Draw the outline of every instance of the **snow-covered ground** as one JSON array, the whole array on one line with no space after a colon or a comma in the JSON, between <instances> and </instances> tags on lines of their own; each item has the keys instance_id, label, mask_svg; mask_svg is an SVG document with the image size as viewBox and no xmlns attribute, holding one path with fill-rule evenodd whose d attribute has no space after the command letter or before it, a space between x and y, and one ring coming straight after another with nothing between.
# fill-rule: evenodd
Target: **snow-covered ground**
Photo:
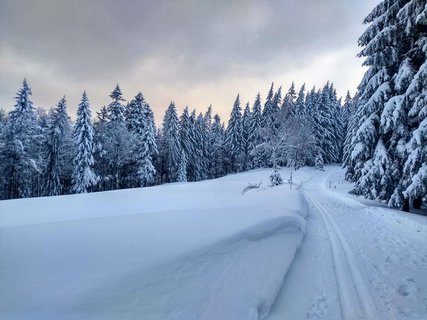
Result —
<instances>
[{"instance_id":1,"label":"snow-covered ground","mask_svg":"<svg viewBox=\"0 0 427 320\"><path fill-rule=\"evenodd\" d=\"M341 168L330 165L323 173L307 167L292 173L298 188L287 185L272 188L268 187L269 170L258 170L197 183L171 184L157 187L58 197L0 201L0 319L243 319L423 319L427 318L427 218L402 213L385 208L369 206L362 200L349 196L346 192L351 186L343 181ZM261 188L242 193L245 185L262 181ZM285 180L290 174L290 169L281 169Z\"/></svg>"}]
</instances>

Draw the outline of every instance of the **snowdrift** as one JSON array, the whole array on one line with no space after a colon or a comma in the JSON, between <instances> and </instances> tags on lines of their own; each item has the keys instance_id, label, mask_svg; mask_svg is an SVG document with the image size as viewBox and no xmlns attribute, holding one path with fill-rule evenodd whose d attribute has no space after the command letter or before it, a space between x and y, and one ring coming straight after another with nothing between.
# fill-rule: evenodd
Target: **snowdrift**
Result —
<instances>
[{"instance_id":1,"label":"snowdrift","mask_svg":"<svg viewBox=\"0 0 427 320\"><path fill-rule=\"evenodd\" d=\"M289 190L289 186L267 187L269 170L256 170L219 179L195 183L171 184L157 187L68 196L4 201L0 202L0 318L5 319L256 319L261 319L267 314L275 300L287 271L301 242L305 230L304 205L298 190ZM263 181L261 189L251 190L242 196L241 192L247 183Z\"/></svg>"}]
</instances>

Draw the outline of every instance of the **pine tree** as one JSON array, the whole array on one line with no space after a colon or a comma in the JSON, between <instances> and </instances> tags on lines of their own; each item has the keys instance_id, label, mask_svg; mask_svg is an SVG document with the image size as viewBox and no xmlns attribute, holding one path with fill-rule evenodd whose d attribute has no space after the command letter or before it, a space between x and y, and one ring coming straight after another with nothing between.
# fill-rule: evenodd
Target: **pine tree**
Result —
<instances>
[{"instance_id":1,"label":"pine tree","mask_svg":"<svg viewBox=\"0 0 427 320\"><path fill-rule=\"evenodd\" d=\"M282 178L280 174L278 166L274 166L272 171L270 175L270 178L271 186L277 186L282 184L283 182Z\"/></svg>"},{"instance_id":2,"label":"pine tree","mask_svg":"<svg viewBox=\"0 0 427 320\"><path fill-rule=\"evenodd\" d=\"M283 100L282 106L281 108L283 112L285 120L294 116L296 112L295 107L295 103L297 96L295 89L295 85L293 81L291 85Z\"/></svg>"},{"instance_id":3,"label":"pine tree","mask_svg":"<svg viewBox=\"0 0 427 320\"><path fill-rule=\"evenodd\" d=\"M75 143L76 151L73 161L74 167L72 178L72 191L75 193L85 193L89 191L91 187L97 183L97 178L93 170L94 161L93 154L93 127L91 119L91 114L89 102L85 91L77 110L77 119L74 128L73 138Z\"/></svg>"},{"instance_id":4,"label":"pine tree","mask_svg":"<svg viewBox=\"0 0 427 320\"><path fill-rule=\"evenodd\" d=\"M242 148L244 157L243 162L243 167L244 170L248 170L251 166L250 155L251 148L250 143L250 134L252 118L252 114L250 109L249 102L247 102L242 118Z\"/></svg>"},{"instance_id":5,"label":"pine tree","mask_svg":"<svg viewBox=\"0 0 427 320\"><path fill-rule=\"evenodd\" d=\"M171 102L167 110L166 110L163 122L163 130L164 148L166 163L166 182L173 182L177 181L178 167L179 163L179 159L181 151L180 142L179 122L174 102Z\"/></svg>"},{"instance_id":6,"label":"pine tree","mask_svg":"<svg viewBox=\"0 0 427 320\"><path fill-rule=\"evenodd\" d=\"M263 127L267 127L271 126L273 114L274 114L276 110L274 104L274 83L272 83L265 102L263 111L262 112L262 121Z\"/></svg>"},{"instance_id":7,"label":"pine tree","mask_svg":"<svg viewBox=\"0 0 427 320\"><path fill-rule=\"evenodd\" d=\"M282 103L282 88L281 85L275 94L274 94L272 106L273 108L273 113L275 113L279 111L281 107Z\"/></svg>"},{"instance_id":8,"label":"pine tree","mask_svg":"<svg viewBox=\"0 0 427 320\"><path fill-rule=\"evenodd\" d=\"M252 167L258 168L262 166L262 160L255 155L253 153L254 148L262 143L262 121L261 104L261 100L259 92L256 97L255 101L253 105L249 127L248 148L250 151L252 159Z\"/></svg>"},{"instance_id":9,"label":"pine tree","mask_svg":"<svg viewBox=\"0 0 427 320\"><path fill-rule=\"evenodd\" d=\"M123 104L120 102L124 101L123 97L122 96L122 92L118 84L117 84L115 88L111 93L110 96L113 101L108 105L107 109L109 116L110 121L113 122L118 122L123 123L125 119L124 116L125 111L124 108Z\"/></svg>"},{"instance_id":10,"label":"pine tree","mask_svg":"<svg viewBox=\"0 0 427 320\"><path fill-rule=\"evenodd\" d=\"M154 116L152 111L148 103L144 103L142 107L142 113L143 117L142 130L141 136L137 146L138 153L137 157L138 169L138 174L140 182L140 185L144 187L154 185L156 172L153 162L153 157L157 155L158 153L157 145L155 136L156 128L155 130Z\"/></svg>"},{"instance_id":11,"label":"pine tree","mask_svg":"<svg viewBox=\"0 0 427 320\"><path fill-rule=\"evenodd\" d=\"M223 125L220 118L218 114L216 114L213 121L211 133L212 148L213 148L211 159L211 175L214 179L222 176L225 174L224 161L224 143L225 137L224 139L225 134Z\"/></svg>"},{"instance_id":12,"label":"pine tree","mask_svg":"<svg viewBox=\"0 0 427 320\"><path fill-rule=\"evenodd\" d=\"M418 204L421 195L417 193L413 194L406 189L413 183L414 171L411 167L418 155L411 156L412 152L418 153L413 135L421 123L415 106L418 98L423 96L423 88L425 88L425 76L421 76L426 59L424 48L427 21L426 17L425 0L413 1L382 1L364 21L370 24L358 42L363 48L359 56L365 57L365 65L369 67L359 88L355 118L357 122L354 136L346 153L347 176L357 182L357 186L363 185L363 181L372 181L379 178L374 174L383 171L381 180L374 183L381 188L377 198L387 202L391 206L399 207L409 210L409 200L416 196ZM375 161L381 144L383 144L387 154L388 162ZM354 190L368 197L372 197L372 192L367 187Z\"/></svg>"},{"instance_id":13,"label":"pine tree","mask_svg":"<svg viewBox=\"0 0 427 320\"><path fill-rule=\"evenodd\" d=\"M182 114L180 118L180 130L179 128L181 148L185 155L186 164L190 173L191 178L193 178L195 169L194 168L195 164L194 162L195 150L197 147L195 139L194 132L193 124L190 118L190 113L189 115L188 107L185 107ZM187 167L186 172L187 174Z\"/></svg>"},{"instance_id":14,"label":"pine tree","mask_svg":"<svg viewBox=\"0 0 427 320\"><path fill-rule=\"evenodd\" d=\"M59 102L53 112L51 122L48 129L45 154L46 170L46 184L44 190L44 194L49 196L60 195L70 186L72 169L70 166L72 159L73 146L71 134L71 122L67 112L65 96Z\"/></svg>"},{"instance_id":15,"label":"pine tree","mask_svg":"<svg viewBox=\"0 0 427 320\"><path fill-rule=\"evenodd\" d=\"M126 108L126 113L125 111L126 116L125 118L126 126L129 132L135 135L139 138L141 137L144 130L144 116L143 107L145 106L146 102L142 93L140 91L128 104Z\"/></svg>"},{"instance_id":16,"label":"pine tree","mask_svg":"<svg viewBox=\"0 0 427 320\"><path fill-rule=\"evenodd\" d=\"M227 152L229 156L229 162L230 172L236 172L241 171L242 167L242 153L243 135L242 118L239 94L237 96L232 109L228 126L226 130L225 137L225 145Z\"/></svg>"},{"instance_id":17,"label":"pine tree","mask_svg":"<svg viewBox=\"0 0 427 320\"><path fill-rule=\"evenodd\" d=\"M40 172L40 129L36 120L36 116L31 99L32 92L26 80L24 79L21 89L17 92L15 109L9 113L9 117L5 129L4 138L5 144L0 156L0 160L1 176L4 177L3 182L3 193L7 199L20 198L39 195L37 182Z\"/></svg>"},{"instance_id":18,"label":"pine tree","mask_svg":"<svg viewBox=\"0 0 427 320\"><path fill-rule=\"evenodd\" d=\"M125 111L123 102L122 93L118 85L117 85L110 95L112 102L107 107L109 121L106 126L104 137L104 143L102 147L104 152L104 160L108 169L107 172L107 176L103 178L111 182L110 183L109 189L117 189L130 186L127 183L128 177L128 173L126 169L131 161L131 156L134 152L135 143L133 143L133 137L127 129L124 115Z\"/></svg>"},{"instance_id":19,"label":"pine tree","mask_svg":"<svg viewBox=\"0 0 427 320\"><path fill-rule=\"evenodd\" d=\"M300 89L298 96L295 103L295 113L301 118L306 118L307 116L307 114L305 102L305 85L304 83Z\"/></svg>"}]
</instances>

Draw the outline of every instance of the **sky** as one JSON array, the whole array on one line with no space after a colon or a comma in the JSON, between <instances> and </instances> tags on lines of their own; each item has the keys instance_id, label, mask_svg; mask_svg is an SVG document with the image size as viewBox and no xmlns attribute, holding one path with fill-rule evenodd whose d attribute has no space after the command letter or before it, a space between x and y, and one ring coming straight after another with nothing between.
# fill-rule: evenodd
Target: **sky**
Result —
<instances>
[{"instance_id":1,"label":"sky","mask_svg":"<svg viewBox=\"0 0 427 320\"><path fill-rule=\"evenodd\" d=\"M363 61L356 56L360 49L357 44L358 38L364 30L363 19L380 0L197 0L133 0L0 0L0 108L13 109L15 96L25 77L32 88L34 106L50 108L65 94L67 98L70 116L75 119L75 112L83 91L86 90L94 113L110 102L109 94L118 82L126 100L130 100L141 90L154 111L158 123L170 101L175 101L179 111L187 105L200 111L205 111L209 105L226 120L237 94L240 93L242 103L253 102L258 91L264 99L272 81L286 91L293 80L299 88L304 82L308 87L321 86L329 80L334 83L339 95L344 95L349 89L353 95L365 70L361 65Z\"/></svg>"}]
</instances>

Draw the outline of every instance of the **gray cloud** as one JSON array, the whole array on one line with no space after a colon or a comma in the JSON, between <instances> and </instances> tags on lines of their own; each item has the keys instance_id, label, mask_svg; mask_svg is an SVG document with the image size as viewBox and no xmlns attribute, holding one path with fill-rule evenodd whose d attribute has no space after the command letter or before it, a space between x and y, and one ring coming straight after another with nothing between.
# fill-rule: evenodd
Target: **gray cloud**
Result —
<instances>
[{"instance_id":1,"label":"gray cloud","mask_svg":"<svg viewBox=\"0 0 427 320\"><path fill-rule=\"evenodd\" d=\"M0 107L11 108L12 99L25 75L33 86L34 100L41 105L53 105L62 94L68 94L71 105L76 105L82 90L87 88L95 109L108 102L108 92L119 82L128 98L141 89L146 93L159 118L169 99L175 99L178 103L204 107L212 102L222 114L227 114L235 93L240 92L251 101L258 90L266 90L270 81L291 81L287 75L292 75L302 81L317 84L329 75L341 92L347 86L354 91L361 74L361 62L354 57L357 51L357 38L363 29L361 22L378 1L374 0L285 0L281 1L231 0L136 1L32 0L1 0L0 5L0 74ZM336 63L328 61L329 70L322 70L319 61L335 56ZM256 91L248 92L260 84ZM306 74L298 75L298 69ZM346 56L337 56L337 52Z\"/></svg>"}]
</instances>

